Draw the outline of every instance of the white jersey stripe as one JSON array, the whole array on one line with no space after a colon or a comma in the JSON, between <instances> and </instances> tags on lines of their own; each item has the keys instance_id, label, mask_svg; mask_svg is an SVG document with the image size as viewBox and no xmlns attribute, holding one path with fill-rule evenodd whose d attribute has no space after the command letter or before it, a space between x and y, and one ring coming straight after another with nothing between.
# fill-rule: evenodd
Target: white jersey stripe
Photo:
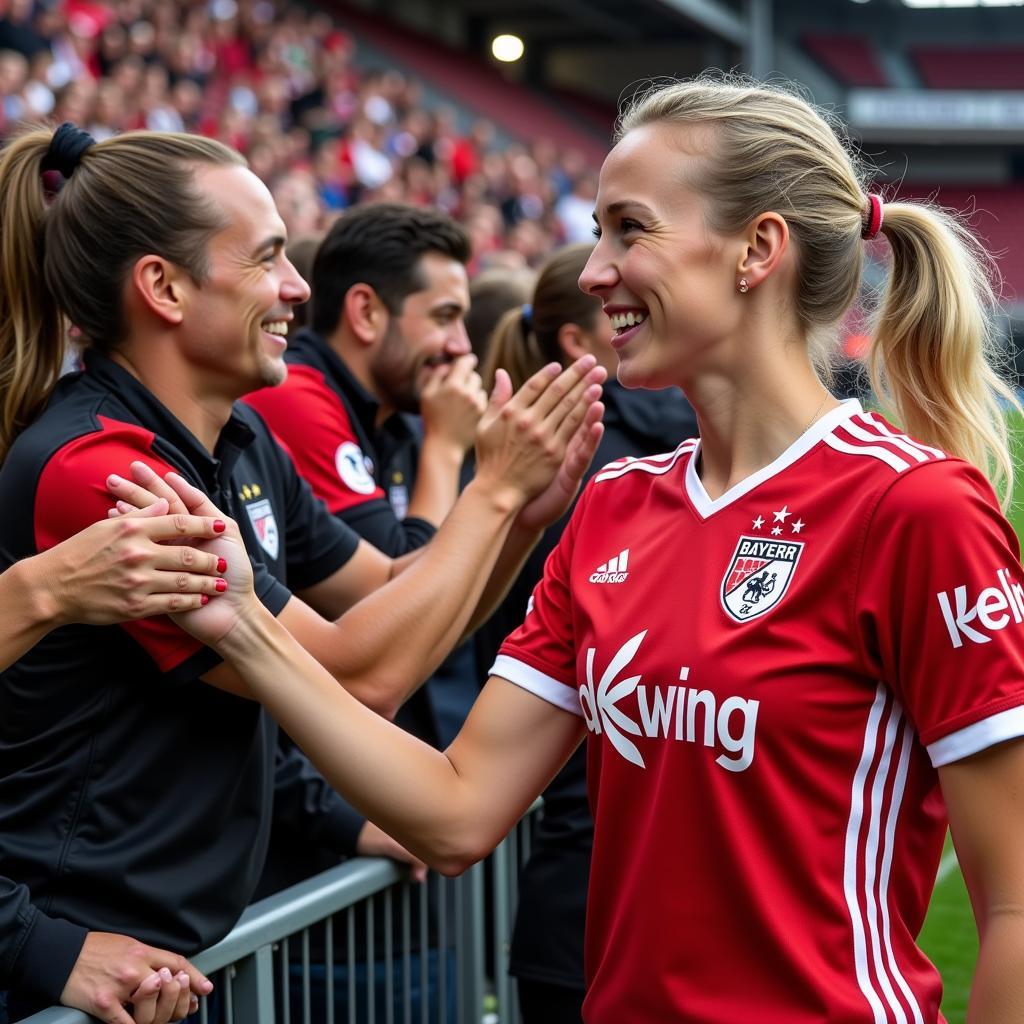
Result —
<instances>
[{"instance_id":1,"label":"white jersey stripe","mask_svg":"<svg viewBox=\"0 0 1024 1024\"><path fill-rule=\"evenodd\" d=\"M892 946L888 896L896 826L903 798L913 740L913 728L904 717L900 751L886 823L879 886L882 917L882 932L885 948L886 958L890 972L904 996L911 1010L915 1024L924 1024L923 1014L919 1004L898 966Z\"/></svg>"},{"instance_id":2,"label":"white jersey stripe","mask_svg":"<svg viewBox=\"0 0 1024 1024\"><path fill-rule=\"evenodd\" d=\"M661 475L669 472L683 455L694 450L697 445L697 441L688 441L679 446L675 451L659 457L657 464L653 459L643 460L633 460L615 469L607 469L597 474L593 479L598 482L617 478L631 471L637 470L656 475Z\"/></svg>"},{"instance_id":3,"label":"white jersey stripe","mask_svg":"<svg viewBox=\"0 0 1024 1024\"><path fill-rule=\"evenodd\" d=\"M858 984L872 1011L874 1024L888 1024L886 1014L875 988L869 971L864 923L858 899L858 848L864 812L865 783L877 748L879 726L886 701L886 692L879 682L866 726L861 757L852 782L850 815L845 837L843 886L852 926L854 962Z\"/></svg>"},{"instance_id":4,"label":"white jersey stripe","mask_svg":"<svg viewBox=\"0 0 1024 1024\"><path fill-rule=\"evenodd\" d=\"M910 464L888 449L879 445L867 445L853 444L838 437L835 432L824 436L825 443L836 450L848 454L874 457L887 464L898 473L910 468Z\"/></svg>"},{"instance_id":5,"label":"white jersey stripe","mask_svg":"<svg viewBox=\"0 0 1024 1024\"><path fill-rule=\"evenodd\" d=\"M902 710L894 700L891 706L884 732L882 750L870 795L870 813L865 848L863 889L872 960L876 978L897 1024L908 1024L904 1008L897 997L883 960L879 927L879 902L884 900L885 894L881 891L880 878L876 875L878 860L879 838L882 827L882 809L889 786L893 752L902 718Z\"/></svg>"},{"instance_id":6,"label":"white jersey stripe","mask_svg":"<svg viewBox=\"0 0 1024 1024\"><path fill-rule=\"evenodd\" d=\"M945 459L947 454L940 449L929 446L912 438L905 434L896 434L881 418L874 414L867 413L858 418L870 421L879 432L892 438L898 438L902 441L937 459Z\"/></svg>"},{"instance_id":7,"label":"white jersey stripe","mask_svg":"<svg viewBox=\"0 0 1024 1024\"><path fill-rule=\"evenodd\" d=\"M929 461L928 455L915 446L896 436L883 437L880 433L866 429L852 419L845 426L846 430L853 436L860 440L867 442L882 442L887 443L901 450L919 463Z\"/></svg>"}]
</instances>

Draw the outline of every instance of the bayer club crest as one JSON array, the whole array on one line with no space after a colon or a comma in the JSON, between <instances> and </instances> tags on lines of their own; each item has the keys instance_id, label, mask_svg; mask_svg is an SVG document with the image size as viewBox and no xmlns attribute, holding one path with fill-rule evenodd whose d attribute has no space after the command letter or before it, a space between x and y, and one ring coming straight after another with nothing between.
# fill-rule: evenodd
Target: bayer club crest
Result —
<instances>
[{"instance_id":1,"label":"bayer club crest","mask_svg":"<svg viewBox=\"0 0 1024 1024\"><path fill-rule=\"evenodd\" d=\"M761 537L741 536L722 581L721 595L723 607L735 621L744 622L762 615L778 604L788 589L804 546L803 542L784 540L769 540Z\"/></svg>"},{"instance_id":2,"label":"bayer club crest","mask_svg":"<svg viewBox=\"0 0 1024 1024\"><path fill-rule=\"evenodd\" d=\"M277 559L279 552L279 533L272 507L269 500L264 499L247 505L246 509L260 545L272 559Z\"/></svg>"}]
</instances>

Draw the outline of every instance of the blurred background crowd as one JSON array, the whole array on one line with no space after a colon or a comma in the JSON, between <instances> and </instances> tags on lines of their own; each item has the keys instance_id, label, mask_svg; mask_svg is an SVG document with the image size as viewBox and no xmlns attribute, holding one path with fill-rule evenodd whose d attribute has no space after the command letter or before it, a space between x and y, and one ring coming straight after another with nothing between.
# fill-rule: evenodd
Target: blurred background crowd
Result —
<instances>
[{"instance_id":1,"label":"blurred background crowd","mask_svg":"<svg viewBox=\"0 0 1024 1024\"><path fill-rule=\"evenodd\" d=\"M28 0L0 0L0 136L24 120L74 121L99 138L134 128L196 132L216 138L245 153L251 167L271 188L292 238L323 230L332 216L359 201L398 200L439 207L466 223L473 241L472 269L534 267L558 244L589 239L596 179L592 162L578 149L539 139L527 144L511 142L487 118L468 119L451 106L425 103L420 81L398 70L370 70L361 63L355 38L326 13L275 0L117 0L116 4L80 0L35 4Z\"/></svg>"}]
</instances>

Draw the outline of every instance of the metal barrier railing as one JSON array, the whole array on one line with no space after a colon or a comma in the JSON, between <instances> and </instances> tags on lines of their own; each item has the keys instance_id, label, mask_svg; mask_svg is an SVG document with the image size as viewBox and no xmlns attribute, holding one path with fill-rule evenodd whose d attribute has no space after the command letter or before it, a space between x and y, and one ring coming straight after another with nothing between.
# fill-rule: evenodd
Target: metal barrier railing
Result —
<instances>
[{"instance_id":1,"label":"metal barrier railing","mask_svg":"<svg viewBox=\"0 0 1024 1024\"><path fill-rule=\"evenodd\" d=\"M488 859L455 879L437 878L432 886L409 884L405 869L387 859L356 858L249 906L226 938L192 958L194 964L215 981L215 995L200 1006L199 1024L385 1024L483 1024L486 998L493 993L486 1024L517 1024L519 1018L515 987L508 976L508 951L520 868L531 848L533 819L542 804L538 800ZM76 1010L53 1006L24 1020L21 1024L91 1024L93 1019ZM340 926L343 930L346 959L339 964L333 945ZM375 956L378 908L382 913L382 957ZM310 953L313 928L323 931L319 957ZM432 911L434 938L428 939L428 911ZM491 946L486 941L487 917L492 917ZM412 917L418 916L419 936L412 935ZM336 1005L341 991L346 1007Z\"/></svg>"}]
</instances>

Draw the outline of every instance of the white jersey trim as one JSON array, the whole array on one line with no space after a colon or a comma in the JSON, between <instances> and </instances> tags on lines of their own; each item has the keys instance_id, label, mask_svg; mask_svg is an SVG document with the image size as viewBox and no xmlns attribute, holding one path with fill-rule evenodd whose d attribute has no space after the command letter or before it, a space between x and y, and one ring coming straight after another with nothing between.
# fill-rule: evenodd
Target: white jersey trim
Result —
<instances>
[{"instance_id":1,"label":"white jersey trim","mask_svg":"<svg viewBox=\"0 0 1024 1024\"><path fill-rule=\"evenodd\" d=\"M933 766L937 768L964 758L1004 741L1024 736L1024 706L1018 706L995 714L947 735L929 745L927 750Z\"/></svg>"},{"instance_id":2,"label":"white jersey trim","mask_svg":"<svg viewBox=\"0 0 1024 1024\"><path fill-rule=\"evenodd\" d=\"M895 444L912 454L914 451L928 455L936 459L946 459L946 453L939 449L925 444L914 439L905 434L896 432L878 416L873 413L866 413L857 418L860 422L871 425L881 434L890 439Z\"/></svg>"},{"instance_id":3,"label":"white jersey trim","mask_svg":"<svg viewBox=\"0 0 1024 1024\"><path fill-rule=\"evenodd\" d=\"M554 705L581 717L582 711L577 690L551 677L529 665L508 655L498 655L488 674L498 676L528 691Z\"/></svg>"},{"instance_id":4,"label":"white jersey trim","mask_svg":"<svg viewBox=\"0 0 1024 1024\"><path fill-rule=\"evenodd\" d=\"M695 450L698 443L695 438L683 442L673 451L653 456L637 457L629 457L607 464L594 478L595 482L615 479L633 471L640 471L655 475L662 475L670 471L682 455Z\"/></svg>"},{"instance_id":5,"label":"white jersey trim","mask_svg":"<svg viewBox=\"0 0 1024 1024\"><path fill-rule=\"evenodd\" d=\"M686 469L685 484L688 495L696 511L705 519L721 509L731 504L761 484L786 469L814 447L822 439L828 440L829 433L863 411L859 401L852 399L843 402L816 422L770 464L753 473L714 500L709 497L700 479L696 468L699 452L699 440L694 448Z\"/></svg>"},{"instance_id":6,"label":"white jersey trim","mask_svg":"<svg viewBox=\"0 0 1024 1024\"><path fill-rule=\"evenodd\" d=\"M899 1024L911 1024L905 1009L910 1008L913 1024L923 1024L923 1015L917 1000L899 968L891 942L889 888L895 832L904 794L913 734L900 705L880 682L866 724L862 753L852 782L850 811L845 840L843 887L852 927L854 965L859 986L871 1010L873 1024L887 1024L892 1018ZM877 755L878 763L869 793L866 783ZM889 792L889 807L883 828L882 813ZM904 998L897 995L893 982Z\"/></svg>"},{"instance_id":7,"label":"white jersey trim","mask_svg":"<svg viewBox=\"0 0 1024 1024\"><path fill-rule=\"evenodd\" d=\"M857 415L854 420L841 425L851 440L840 436L836 431L823 439L830 447L845 454L871 457L886 464L897 473L902 473L916 464L945 459L947 455L939 449L918 442L906 435L893 430L873 413Z\"/></svg>"}]
</instances>

